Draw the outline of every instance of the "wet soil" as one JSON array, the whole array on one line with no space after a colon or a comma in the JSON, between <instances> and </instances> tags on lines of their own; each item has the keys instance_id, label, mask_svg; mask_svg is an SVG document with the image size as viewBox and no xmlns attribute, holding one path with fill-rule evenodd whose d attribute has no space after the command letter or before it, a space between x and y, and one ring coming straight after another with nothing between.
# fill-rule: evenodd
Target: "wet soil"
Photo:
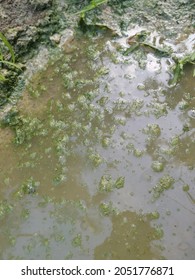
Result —
<instances>
[{"instance_id":1,"label":"wet soil","mask_svg":"<svg viewBox=\"0 0 195 280\"><path fill-rule=\"evenodd\" d=\"M47 8L51 5L51 1L42 1L42 2L49 3L44 5L39 5L35 3L41 2L41 1L34 1L33 5L33 1L25 0L0 0L0 20L1 32L5 32L9 29L14 28L19 28L23 30L25 30L27 26L37 25L37 21L45 17Z\"/></svg>"}]
</instances>

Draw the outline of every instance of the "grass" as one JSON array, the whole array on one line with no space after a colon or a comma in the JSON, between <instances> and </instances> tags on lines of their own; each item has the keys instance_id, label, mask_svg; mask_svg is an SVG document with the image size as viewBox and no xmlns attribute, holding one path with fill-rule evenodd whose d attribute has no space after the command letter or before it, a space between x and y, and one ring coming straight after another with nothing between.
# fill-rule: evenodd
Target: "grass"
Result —
<instances>
[{"instance_id":1,"label":"grass","mask_svg":"<svg viewBox=\"0 0 195 280\"><path fill-rule=\"evenodd\" d=\"M92 0L89 5L88 5L85 7L80 11L76 13L76 15L80 14L82 18L86 15L84 14L89 11L94 9L100 5L105 3L109 0Z\"/></svg>"},{"instance_id":2,"label":"grass","mask_svg":"<svg viewBox=\"0 0 195 280\"><path fill-rule=\"evenodd\" d=\"M0 32L0 39L2 42L2 44L0 46L0 67L3 68L3 66L13 67L21 70L21 69L15 62L15 56L14 51L11 45L8 41L6 37ZM0 82L2 82L6 81L6 77L5 76L0 69ZM8 61L5 57L5 52L7 55L7 50L10 57L10 58Z\"/></svg>"}]
</instances>

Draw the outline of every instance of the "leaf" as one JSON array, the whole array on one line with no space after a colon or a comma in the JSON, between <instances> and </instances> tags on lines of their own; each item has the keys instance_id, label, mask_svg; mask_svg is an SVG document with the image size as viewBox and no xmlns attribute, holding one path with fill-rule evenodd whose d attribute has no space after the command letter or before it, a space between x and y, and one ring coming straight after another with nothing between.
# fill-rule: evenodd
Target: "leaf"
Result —
<instances>
[{"instance_id":1,"label":"leaf","mask_svg":"<svg viewBox=\"0 0 195 280\"><path fill-rule=\"evenodd\" d=\"M3 60L3 54L0 48L0 61Z\"/></svg>"},{"instance_id":2,"label":"leaf","mask_svg":"<svg viewBox=\"0 0 195 280\"><path fill-rule=\"evenodd\" d=\"M2 81L6 81L6 77L5 79L4 75L0 74L0 83Z\"/></svg>"},{"instance_id":3,"label":"leaf","mask_svg":"<svg viewBox=\"0 0 195 280\"><path fill-rule=\"evenodd\" d=\"M171 79L171 84L173 84L173 85L177 83L181 75L183 69L185 65L189 63L191 64L195 64L195 52L193 52L193 53L185 55L182 59L174 58L174 60L176 64L176 66L174 70L174 76L172 80ZM195 69L193 72L193 77L195 77Z\"/></svg>"},{"instance_id":4,"label":"leaf","mask_svg":"<svg viewBox=\"0 0 195 280\"><path fill-rule=\"evenodd\" d=\"M0 63L6 64L6 65L14 67L20 70L22 70L21 67L16 64L15 63L3 60L1 60Z\"/></svg>"},{"instance_id":5,"label":"leaf","mask_svg":"<svg viewBox=\"0 0 195 280\"><path fill-rule=\"evenodd\" d=\"M146 42L142 42L141 45L147 47L148 47L154 50L155 52L160 54L164 56L171 56L172 51L171 49L169 50L164 49L159 47L157 47L151 44Z\"/></svg>"},{"instance_id":6,"label":"leaf","mask_svg":"<svg viewBox=\"0 0 195 280\"><path fill-rule=\"evenodd\" d=\"M131 47L130 47L125 50L123 54L123 55L127 56L139 47L141 45L138 43L133 44Z\"/></svg>"},{"instance_id":7,"label":"leaf","mask_svg":"<svg viewBox=\"0 0 195 280\"><path fill-rule=\"evenodd\" d=\"M98 6L102 4L107 2L109 0L92 0L91 3L84 8L80 11L74 14L76 15L81 14L81 17L84 17L85 13L96 8Z\"/></svg>"},{"instance_id":8,"label":"leaf","mask_svg":"<svg viewBox=\"0 0 195 280\"><path fill-rule=\"evenodd\" d=\"M183 66L182 68L181 65L179 62L176 64L176 66L174 70L174 76L170 83L172 84L170 85L174 85L177 84L178 81L180 77Z\"/></svg>"},{"instance_id":9,"label":"leaf","mask_svg":"<svg viewBox=\"0 0 195 280\"><path fill-rule=\"evenodd\" d=\"M15 63L15 58L14 51L12 47L4 35L0 32L0 38L3 42L5 46L9 49L10 55L11 53L12 62Z\"/></svg>"}]
</instances>

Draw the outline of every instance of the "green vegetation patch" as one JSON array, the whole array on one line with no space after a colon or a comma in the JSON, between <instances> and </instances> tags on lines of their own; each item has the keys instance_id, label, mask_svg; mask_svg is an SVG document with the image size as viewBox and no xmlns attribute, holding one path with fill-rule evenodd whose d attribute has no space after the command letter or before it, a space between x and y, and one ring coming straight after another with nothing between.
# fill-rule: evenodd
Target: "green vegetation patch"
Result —
<instances>
[{"instance_id":1,"label":"green vegetation patch","mask_svg":"<svg viewBox=\"0 0 195 280\"><path fill-rule=\"evenodd\" d=\"M171 81L171 84L174 85L178 82L183 72L184 66L188 64L190 64L195 65L195 52L193 52L191 53L186 55L182 58L173 57L173 59L175 63L175 65L173 69L173 77ZM195 69L194 67L193 76L194 78L195 76Z\"/></svg>"},{"instance_id":2,"label":"green vegetation patch","mask_svg":"<svg viewBox=\"0 0 195 280\"><path fill-rule=\"evenodd\" d=\"M85 7L80 11L76 13L77 14L75 15L80 14L82 18L85 17L86 12L93 10L100 5L101 5L107 2L109 0L91 0L90 4Z\"/></svg>"},{"instance_id":3,"label":"green vegetation patch","mask_svg":"<svg viewBox=\"0 0 195 280\"><path fill-rule=\"evenodd\" d=\"M15 56L14 51L11 45L8 41L6 37L0 32L0 82L7 80L5 75L1 69L5 66L13 68L13 69L16 68L21 70L21 69L15 62Z\"/></svg>"}]
</instances>

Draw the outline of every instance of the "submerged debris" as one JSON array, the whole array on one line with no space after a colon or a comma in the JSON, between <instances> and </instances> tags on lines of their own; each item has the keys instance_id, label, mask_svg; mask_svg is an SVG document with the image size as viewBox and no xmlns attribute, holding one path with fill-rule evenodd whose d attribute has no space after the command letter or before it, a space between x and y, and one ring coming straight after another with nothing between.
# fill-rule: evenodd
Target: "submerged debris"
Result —
<instances>
[{"instance_id":1,"label":"submerged debris","mask_svg":"<svg viewBox=\"0 0 195 280\"><path fill-rule=\"evenodd\" d=\"M183 56L183 58L179 57L174 53L172 48L169 46L163 45L163 47L154 45L148 41L147 40L147 36L151 34L150 33L145 31L146 30L142 30L142 31L137 33L133 36L129 37L127 41L131 46L124 51L123 50L123 55L127 56L136 50L142 48L145 52L149 52L153 51L156 55L163 57L165 56L171 58L175 63L174 67L173 68L173 77L170 82L171 85L176 85L178 82L182 74L184 66L187 64L191 64L194 65L195 63L195 52L190 53ZM195 78L195 70L194 68L193 75Z\"/></svg>"},{"instance_id":2,"label":"submerged debris","mask_svg":"<svg viewBox=\"0 0 195 280\"><path fill-rule=\"evenodd\" d=\"M195 65L195 52L192 53L188 54L187 54L182 58L177 58L176 56L172 57L175 62L175 65L173 69L173 77L170 83L173 85L177 84L183 72L183 69L186 64L190 64ZM194 78L195 76L195 69L194 67L193 76Z\"/></svg>"}]
</instances>

